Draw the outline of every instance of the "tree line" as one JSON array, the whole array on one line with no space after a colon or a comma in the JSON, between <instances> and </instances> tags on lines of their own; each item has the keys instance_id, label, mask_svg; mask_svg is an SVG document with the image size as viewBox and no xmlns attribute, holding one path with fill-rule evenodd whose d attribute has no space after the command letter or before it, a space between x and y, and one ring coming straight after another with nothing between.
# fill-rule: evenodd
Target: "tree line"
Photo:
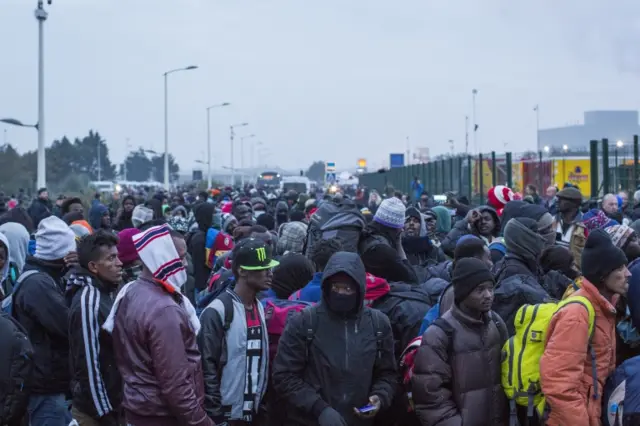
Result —
<instances>
[{"instance_id":1,"label":"tree line","mask_svg":"<svg viewBox=\"0 0 640 426\"><path fill-rule=\"evenodd\" d=\"M55 140L46 150L46 172L47 184L62 191L83 189L84 182L99 180L108 181L117 180L142 181L154 180L160 182L164 181L164 153L158 153L140 148L129 153L125 160L125 164L115 165L110 159L108 142L96 131L90 130L87 136L71 139L66 136ZM37 171L37 151L30 151L21 155L11 144L0 145L0 189L8 195L16 192L21 188L27 190L35 190ZM169 158L171 180L178 179L179 167L170 153Z\"/></svg>"}]
</instances>

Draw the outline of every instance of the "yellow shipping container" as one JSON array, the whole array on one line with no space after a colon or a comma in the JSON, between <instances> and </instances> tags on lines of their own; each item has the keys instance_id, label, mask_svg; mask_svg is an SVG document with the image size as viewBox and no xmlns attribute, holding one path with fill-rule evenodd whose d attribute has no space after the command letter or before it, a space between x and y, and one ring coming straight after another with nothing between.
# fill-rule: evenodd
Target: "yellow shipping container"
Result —
<instances>
[{"instance_id":1,"label":"yellow shipping container","mask_svg":"<svg viewBox=\"0 0 640 426\"><path fill-rule=\"evenodd\" d=\"M557 158L553 160L553 170L552 181L561 188L566 182L570 182L578 187L585 198L589 198L591 196L591 192L590 158Z\"/></svg>"}]
</instances>

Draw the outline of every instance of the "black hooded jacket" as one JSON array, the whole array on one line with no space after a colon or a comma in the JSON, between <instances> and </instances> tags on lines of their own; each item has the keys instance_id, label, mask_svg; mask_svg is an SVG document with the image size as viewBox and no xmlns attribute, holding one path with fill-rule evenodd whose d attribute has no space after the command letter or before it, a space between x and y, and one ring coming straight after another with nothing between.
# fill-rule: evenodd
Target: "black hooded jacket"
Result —
<instances>
[{"instance_id":1,"label":"black hooded jacket","mask_svg":"<svg viewBox=\"0 0 640 426\"><path fill-rule=\"evenodd\" d=\"M0 360L0 408L0 425L19 425L27 407L29 394L29 388L33 366L33 349L24 329L13 317L0 311Z\"/></svg>"},{"instance_id":2,"label":"black hooded jacket","mask_svg":"<svg viewBox=\"0 0 640 426\"><path fill-rule=\"evenodd\" d=\"M45 261L28 256L23 273L34 269L37 273L27 277L13 294L13 316L25 330L33 346L34 352L34 370L31 391L36 394L46 394L63 393L69 391L69 349L68 326L68 309L65 299L62 281L63 265L58 263Z\"/></svg>"},{"instance_id":3,"label":"black hooded jacket","mask_svg":"<svg viewBox=\"0 0 640 426\"><path fill-rule=\"evenodd\" d=\"M373 420L360 419L354 415L353 408L367 405L370 396L376 395L380 398L382 409L388 408L394 396L397 379L391 327L387 317L376 310L363 306L366 281L364 267L356 253L339 252L332 257L324 270L322 283L323 297L320 304L306 309L289 320L279 343L278 351L273 366L273 384L278 396L286 401L287 407L281 408L288 413L284 426L316 425L321 412L327 407L335 409L350 426L373 425ZM333 312L327 302L328 279L338 273L346 273L359 284L359 300L357 312L344 316Z\"/></svg>"},{"instance_id":4,"label":"black hooded jacket","mask_svg":"<svg viewBox=\"0 0 640 426\"><path fill-rule=\"evenodd\" d=\"M210 203L202 203L196 207L194 214L199 229L187 239L187 244L188 252L191 256L193 263L193 267L195 283L195 287L198 291L203 290L206 286L211 270L206 264L206 254L205 250L206 236L208 229L212 226L213 218L215 211L215 206Z\"/></svg>"}]
</instances>

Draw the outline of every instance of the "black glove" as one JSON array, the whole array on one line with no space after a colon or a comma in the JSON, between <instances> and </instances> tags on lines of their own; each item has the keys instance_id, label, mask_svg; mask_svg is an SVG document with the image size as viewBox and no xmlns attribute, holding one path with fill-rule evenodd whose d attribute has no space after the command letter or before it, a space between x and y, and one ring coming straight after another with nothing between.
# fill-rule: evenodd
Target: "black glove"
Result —
<instances>
[{"instance_id":1,"label":"black glove","mask_svg":"<svg viewBox=\"0 0 640 426\"><path fill-rule=\"evenodd\" d=\"M343 418L337 411L330 407L326 407L321 413L318 419L319 426L348 426L346 422Z\"/></svg>"}]
</instances>

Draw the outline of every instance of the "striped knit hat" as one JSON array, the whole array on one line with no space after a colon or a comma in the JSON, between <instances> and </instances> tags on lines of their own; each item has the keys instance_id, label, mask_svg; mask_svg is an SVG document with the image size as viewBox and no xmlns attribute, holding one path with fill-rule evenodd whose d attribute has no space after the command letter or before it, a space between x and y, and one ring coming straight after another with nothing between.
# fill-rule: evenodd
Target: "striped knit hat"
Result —
<instances>
[{"instance_id":1,"label":"striped knit hat","mask_svg":"<svg viewBox=\"0 0 640 426\"><path fill-rule=\"evenodd\" d=\"M180 291L180 289L187 280L187 275L186 270L178 254L171 236L169 226L165 224L164 225L152 227L145 232L134 235L132 239L136 250L142 262L152 273L155 279L162 282L170 284L176 291Z\"/></svg>"},{"instance_id":2,"label":"striped knit hat","mask_svg":"<svg viewBox=\"0 0 640 426\"><path fill-rule=\"evenodd\" d=\"M406 208L403 202L399 198L394 197L383 200L374 216L373 220L378 223L389 228L400 229L404 229L405 216Z\"/></svg>"}]
</instances>

